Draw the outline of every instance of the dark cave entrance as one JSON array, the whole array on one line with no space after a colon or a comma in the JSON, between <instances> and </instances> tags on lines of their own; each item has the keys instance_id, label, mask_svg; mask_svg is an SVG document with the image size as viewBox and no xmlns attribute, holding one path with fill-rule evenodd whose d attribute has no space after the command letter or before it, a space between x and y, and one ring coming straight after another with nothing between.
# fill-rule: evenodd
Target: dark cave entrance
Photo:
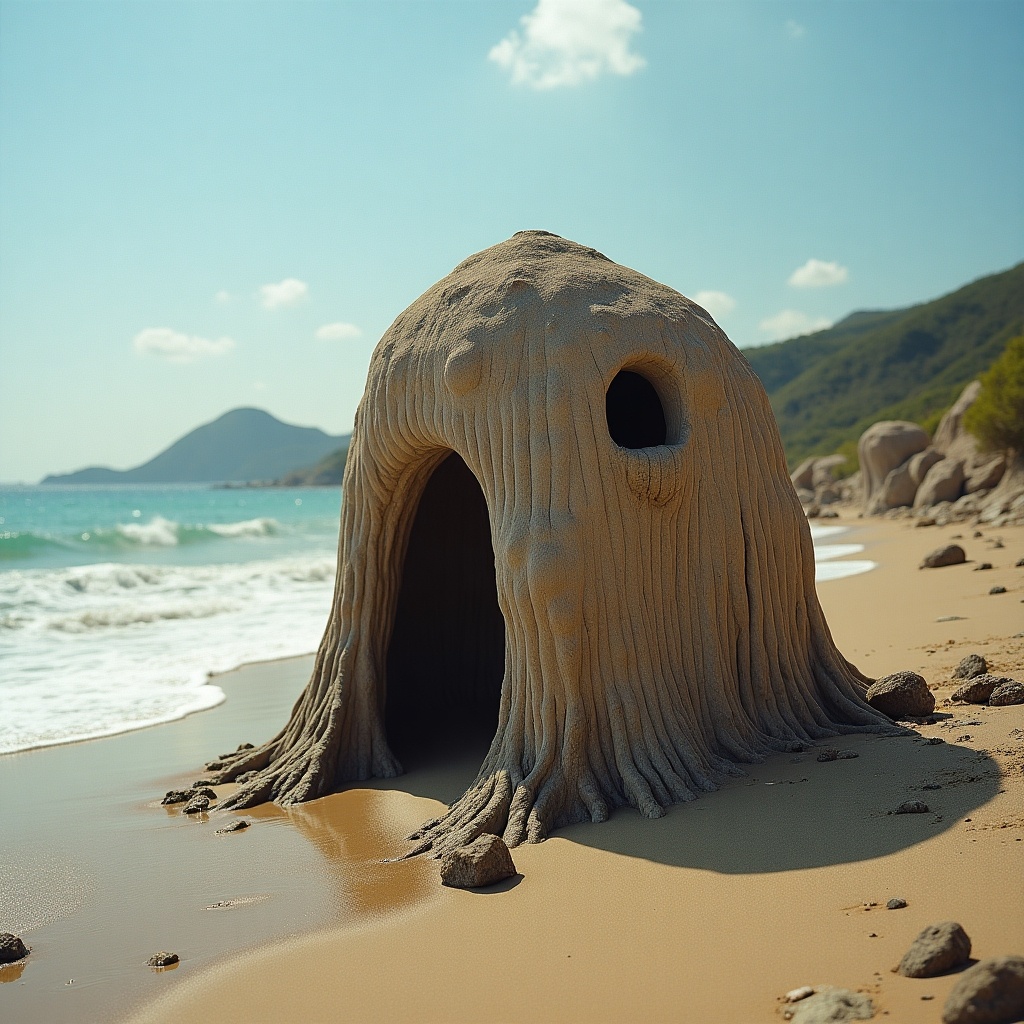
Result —
<instances>
[{"instance_id":1,"label":"dark cave entrance","mask_svg":"<svg viewBox=\"0 0 1024 1024\"><path fill-rule=\"evenodd\" d=\"M638 372L623 369L613 378L606 395L606 415L609 432L612 439L619 447L634 450L667 444L667 429L665 415L661 400L655 387L647 378Z\"/></svg>"},{"instance_id":2,"label":"dark cave entrance","mask_svg":"<svg viewBox=\"0 0 1024 1024\"><path fill-rule=\"evenodd\" d=\"M387 661L386 726L390 747L407 770L440 757L471 755L481 760L497 730L501 688L504 673L505 625L497 600L494 558L486 503L480 486L463 460L453 452L436 467L425 487L414 520L405 557Z\"/></svg>"}]
</instances>

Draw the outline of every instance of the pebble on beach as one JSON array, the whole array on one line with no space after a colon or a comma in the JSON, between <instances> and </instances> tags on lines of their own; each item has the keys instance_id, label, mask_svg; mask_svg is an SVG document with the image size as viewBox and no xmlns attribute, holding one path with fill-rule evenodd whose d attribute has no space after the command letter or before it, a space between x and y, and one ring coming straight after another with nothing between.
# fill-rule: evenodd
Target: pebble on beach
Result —
<instances>
[{"instance_id":1,"label":"pebble on beach","mask_svg":"<svg viewBox=\"0 0 1024 1024\"><path fill-rule=\"evenodd\" d=\"M149 958L146 965L151 967L162 968L170 966L179 962L179 957L176 953L164 951L160 951Z\"/></svg>"},{"instance_id":2,"label":"pebble on beach","mask_svg":"<svg viewBox=\"0 0 1024 1024\"><path fill-rule=\"evenodd\" d=\"M895 814L920 814L927 813L931 810L925 802L918 800L909 800L900 804L893 812Z\"/></svg>"},{"instance_id":3,"label":"pebble on beach","mask_svg":"<svg viewBox=\"0 0 1024 1024\"><path fill-rule=\"evenodd\" d=\"M886 904L887 909L894 910L906 908L908 905L906 899L895 897L888 900Z\"/></svg>"},{"instance_id":4,"label":"pebble on beach","mask_svg":"<svg viewBox=\"0 0 1024 1024\"><path fill-rule=\"evenodd\" d=\"M0 933L0 964L14 963L28 955L29 951L20 937L11 933Z\"/></svg>"}]
</instances>

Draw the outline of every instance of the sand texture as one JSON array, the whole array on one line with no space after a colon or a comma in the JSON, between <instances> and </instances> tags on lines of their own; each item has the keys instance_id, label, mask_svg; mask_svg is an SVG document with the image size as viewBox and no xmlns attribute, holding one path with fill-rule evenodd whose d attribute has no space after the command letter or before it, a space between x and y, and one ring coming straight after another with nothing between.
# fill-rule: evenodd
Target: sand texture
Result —
<instances>
[{"instance_id":1,"label":"sand texture","mask_svg":"<svg viewBox=\"0 0 1024 1024\"><path fill-rule=\"evenodd\" d=\"M678 293L583 246L544 232L524 232L465 261L400 315L374 351L346 465L336 594L311 681L284 729L267 744L210 765L219 784L247 775L230 806L303 802L358 780L395 777L403 770L402 733L435 736L452 727L486 729L490 747L476 778L456 804L414 834L414 853L444 854L487 831L516 846L569 823L605 821L615 807L630 806L652 819L742 773L739 767L829 736L894 731L891 721L863 701L865 678L835 650L815 593L812 541L786 467L778 431L763 388L746 361L702 309Z\"/></svg>"},{"instance_id":2,"label":"sand texture","mask_svg":"<svg viewBox=\"0 0 1024 1024\"><path fill-rule=\"evenodd\" d=\"M189 974L135 1019L139 1024L196 1019L222 1022L275 1020L603 1022L699 1020L708 1024L782 1021L782 994L803 985L834 985L870 994L879 1020L934 1024L958 974L911 980L891 972L922 927L949 919L962 923L978 959L1024 952L1024 707L991 708L950 703L955 665L969 652L982 653L995 673L1024 676L1024 570L1013 566L1024 554L1024 531L1014 527L980 538L965 537L966 565L919 571L922 555L963 529L913 529L903 522L855 521L848 539L863 543L877 570L820 586L822 603L840 647L877 675L905 667L922 673L936 689L939 719L906 737L852 736L824 744L860 756L818 762L820 748L777 755L726 786L651 822L625 807L604 823L561 828L548 842L514 851L520 876L489 891L465 892L430 886L374 915ZM363 807L386 797L407 821L421 811L426 796L459 790L458 770L449 766L447 775L425 771L302 805L306 832L347 844L368 818L345 822L345 801L359 798ZM927 814L895 815L889 812L908 798L927 802ZM893 896L907 900L904 910L884 909ZM1007 594L989 596L992 584L1007 586ZM973 571L982 560L995 565L991 571Z\"/></svg>"}]
</instances>

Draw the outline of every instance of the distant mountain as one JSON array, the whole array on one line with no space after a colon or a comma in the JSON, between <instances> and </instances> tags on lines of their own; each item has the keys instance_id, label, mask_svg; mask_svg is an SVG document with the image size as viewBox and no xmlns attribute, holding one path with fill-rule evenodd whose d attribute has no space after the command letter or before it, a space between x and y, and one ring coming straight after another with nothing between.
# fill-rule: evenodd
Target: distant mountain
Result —
<instances>
[{"instance_id":1,"label":"distant mountain","mask_svg":"<svg viewBox=\"0 0 1024 1024\"><path fill-rule=\"evenodd\" d=\"M290 425L259 409L242 408L233 410L185 435L152 459L136 468L123 471L94 467L67 474L46 476L42 484L184 483L237 482L276 480L299 467L315 463L347 442L347 437L332 436L318 429Z\"/></svg>"},{"instance_id":2,"label":"distant mountain","mask_svg":"<svg viewBox=\"0 0 1024 1024\"><path fill-rule=\"evenodd\" d=\"M1012 337L1024 327L1024 266L1023 262L1009 270L976 281L938 299L901 310L854 313L828 330L743 352L767 390L791 465L812 454L826 454L839 450L851 451L859 435L872 423L882 419L910 419L931 429L964 387L992 364Z\"/></svg>"},{"instance_id":3,"label":"distant mountain","mask_svg":"<svg viewBox=\"0 0 1024 1024\"><path fill-rule=\"evenodd\" d=\"M341 484L347 457L351 435L348 435L341 439L343 443L341 447L331 452L314 465L293 471L277 481L280 486L336 486Z\"/></svg>"}]
</instances>

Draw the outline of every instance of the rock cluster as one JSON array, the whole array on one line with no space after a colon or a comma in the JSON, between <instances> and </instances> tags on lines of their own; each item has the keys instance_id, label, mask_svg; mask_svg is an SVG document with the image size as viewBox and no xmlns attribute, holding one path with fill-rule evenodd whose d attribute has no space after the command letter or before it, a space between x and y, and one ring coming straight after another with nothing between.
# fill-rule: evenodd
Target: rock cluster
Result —
<instances>
[{"instance_id":1,"label":"rock cluster","mask_svg":"<svg viewBox=\"0 0 1024 1024\"><path fill-rule=\"evenodd\" d=\"M987 671L967 677L966 681L951 694L954 701L976 704L987 704L991 706L1004 706L1024 704L1024 684L1010 677L992 675ZM984 660L975 654L965 659L954 673L954 677L964 678L962 674L958 676L959 671L971 658L975 658L984 665Z\"/></svg>"}]
</instances>

